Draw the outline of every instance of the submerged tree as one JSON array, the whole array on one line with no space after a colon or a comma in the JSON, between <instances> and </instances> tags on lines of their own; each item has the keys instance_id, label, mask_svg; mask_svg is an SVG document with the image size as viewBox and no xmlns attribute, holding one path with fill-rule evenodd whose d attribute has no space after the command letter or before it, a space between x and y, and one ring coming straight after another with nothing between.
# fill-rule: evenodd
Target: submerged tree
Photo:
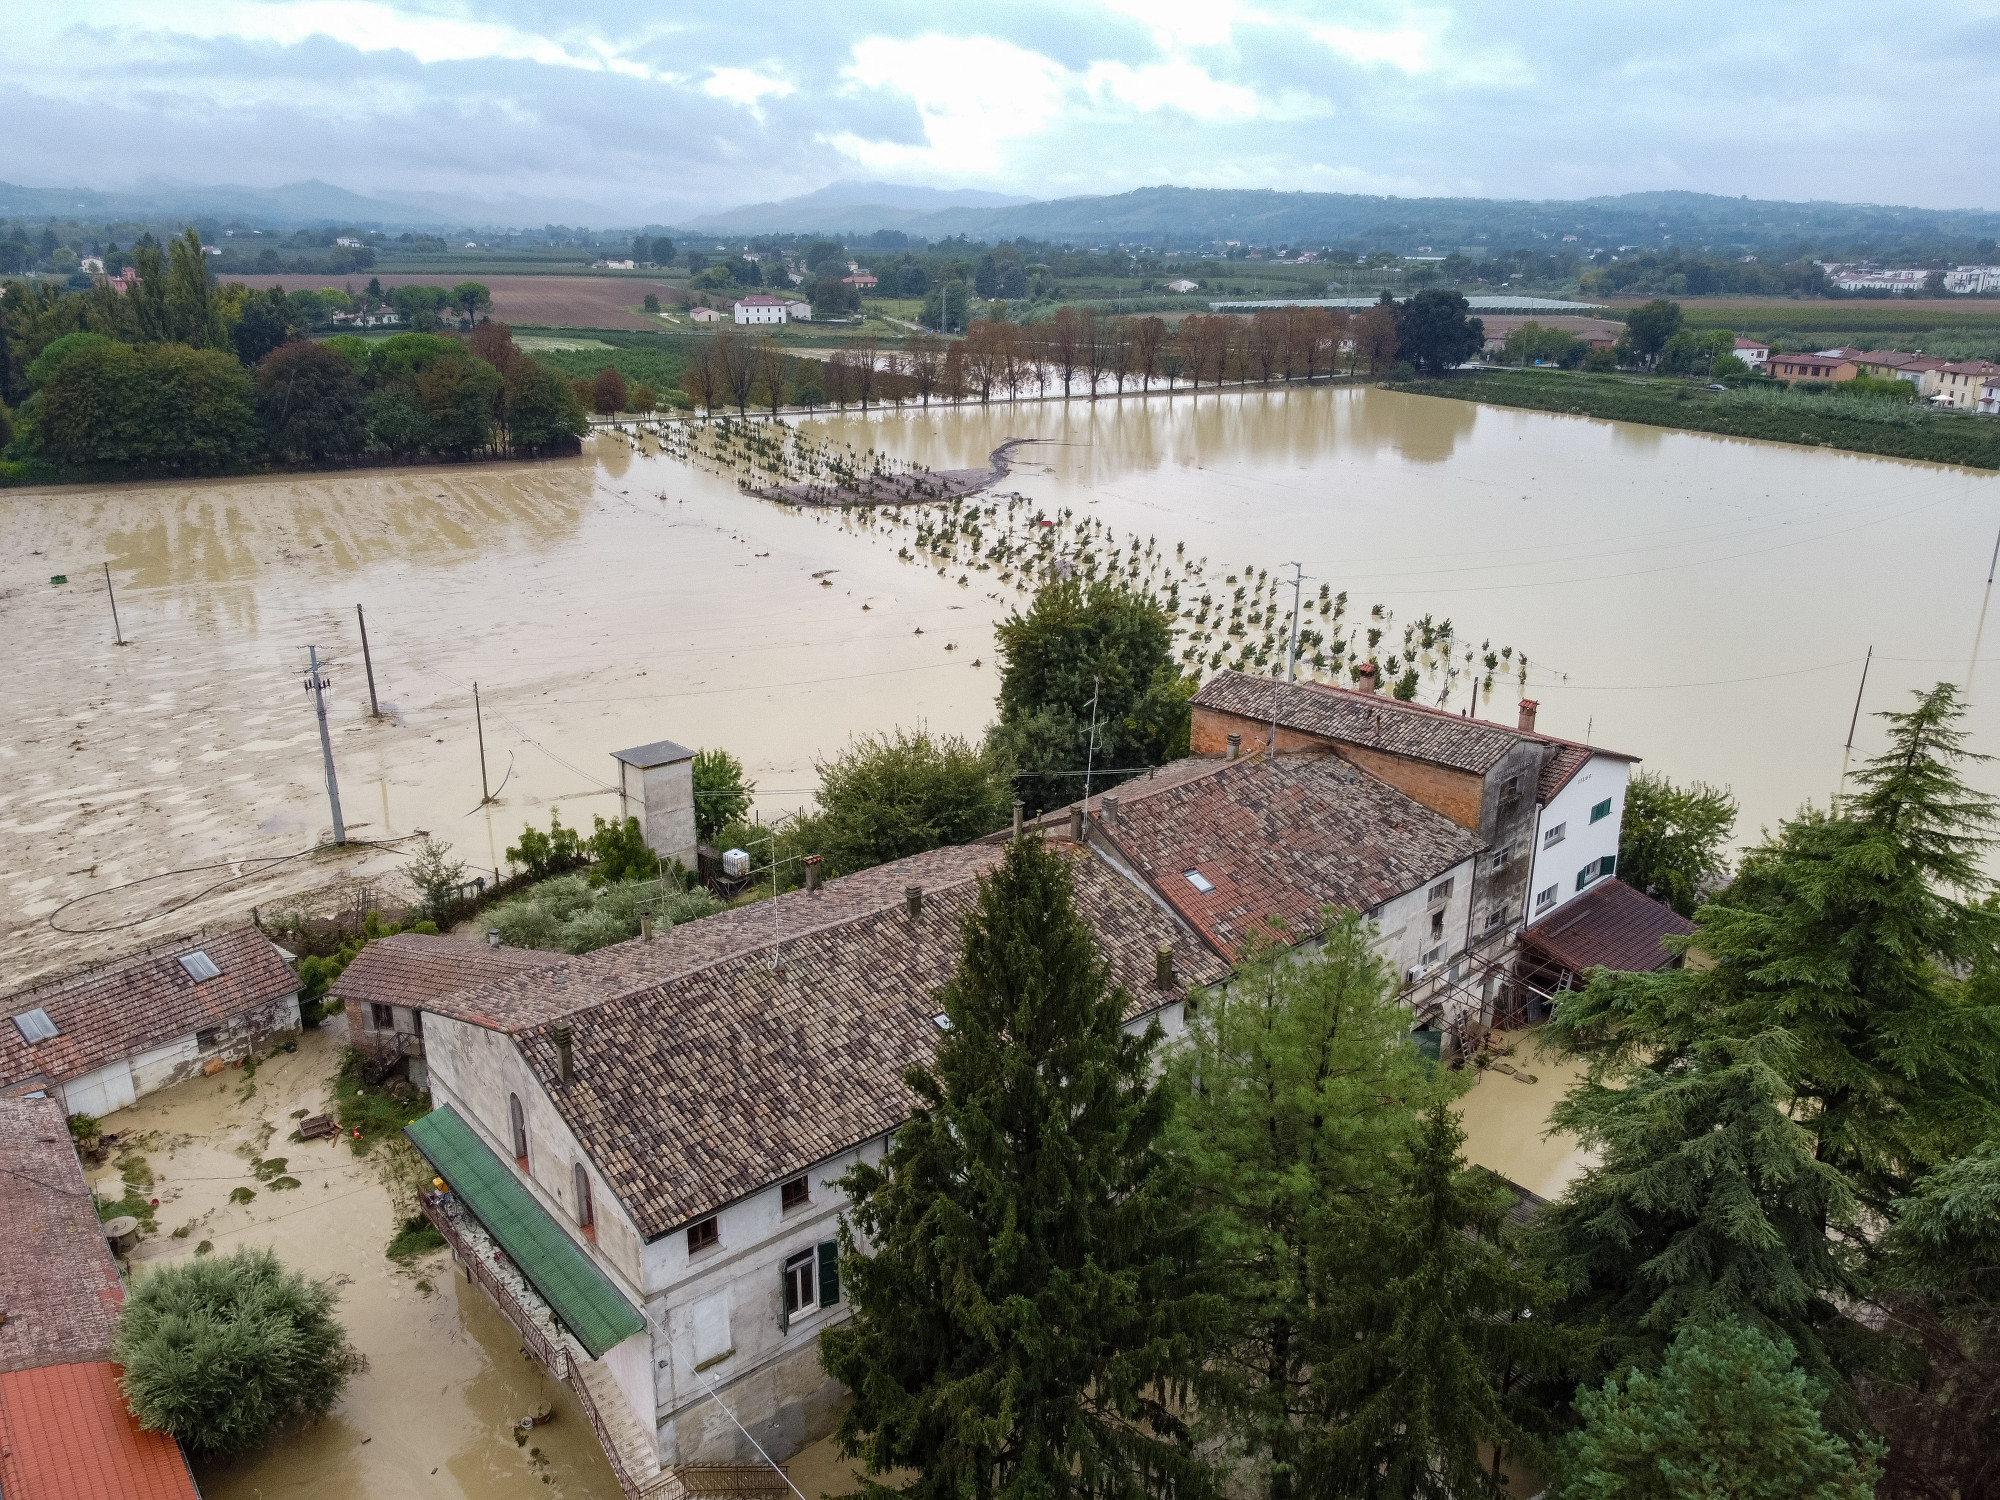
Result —
<instances>
[{"instance_id":1,"label":"submerged tree","mask_svg":"<svg viewBox=\"0 0 2000 1500\"><path fill-rule=\"evenodd\" d=\"M936 1499L1197 1496L1211 1489L1205 1468L1192 1456L1176 1393L1208 1347L1213 1304L1186 1285L1200 1253L1180 1178L1160 1147L1172 1100L1148 1061L1159 1032L1131 1037L1120 1027L1126 1004L1074 903L1068 853L1032 838L1013 841L962 923L959 966L939 998L946 1021L935 1063L906 1075L919 1104L879 1165L857 1165L843 1180L852 1208L842 1231L841 1275L856 1319L821 1335L821 1363L855 1394L836 1434L843 1453L865 1460L864 1492ZM894 1468L914 1475L898 1492L875 1477Z\"/></svg>"},{"instance_id":2,"label":"submerged tree","mask_svg":"<svg viewBox=\"0 0 2000 1500\"><path fill-rule=\"evenodd\" d=\"M243 1249L228 1257L197 1258L158 1269L138 1279L120 1317L113 1356L124 1368L121 1388L142 1427L168 1433L202 1454L225 1456L258 1447L283 1422L326 1415L363 1362L332 1313L338 1297L331 1287L285 1270L271 1251Z\"/></svg>"}]
</instances>

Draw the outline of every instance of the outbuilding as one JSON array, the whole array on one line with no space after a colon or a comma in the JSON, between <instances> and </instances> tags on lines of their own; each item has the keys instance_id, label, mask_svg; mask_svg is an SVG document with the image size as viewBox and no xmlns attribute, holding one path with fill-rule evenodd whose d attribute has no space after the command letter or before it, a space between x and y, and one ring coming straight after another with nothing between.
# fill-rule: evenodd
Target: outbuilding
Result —
<instances>
[{"instance_id":1,"label":"outbuilding","mask_svg":"<svg viewBox=\"0 0 2000 1500\"><path fill-rule=\"evenodd\" d=\"M300 1027L299 979L280 950L252 925L167 942L122 960L12 994L0 1002L0 1095L59 1097L68 1113L101 1116L132 1105L136 1099L245 1054L274 1034Z\"/></svg>"}]
</instances>

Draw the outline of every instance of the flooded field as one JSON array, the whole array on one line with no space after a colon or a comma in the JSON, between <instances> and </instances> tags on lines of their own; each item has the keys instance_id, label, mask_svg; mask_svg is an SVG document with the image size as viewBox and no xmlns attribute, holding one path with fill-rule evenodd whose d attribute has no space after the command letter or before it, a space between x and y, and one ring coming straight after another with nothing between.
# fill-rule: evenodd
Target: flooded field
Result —
<instances>
[{"instance_id":1,"label":"flooded field","mask_svg":"<svg viewBox=\"0 0 2000 1500\"><path fill-rule=\"evenodd\" d=\"M382 841L429 829L477 870L493 870L524 823L614 813L610 751L662 738L730 748L750 766L766 811L798 806L812 793L814 759L858 734L906 724L977 736L992 715L992 623L1017 596L978 574L967 586L897 558L900 533L744 497L731 481L600 437L575 461L0 493L0 627L9 646L0 787L2 986L328 882L378 878L398 862L391 849L309 854L331 825L304 666L309 643L329 666L332 742L350 837ZM1876 648L1865 708L1899 703L1908 687L1965 674L2000 509L2000 478L1941 468L1360 390L1311 389L827 417L811 425L827 436L945 469L976 466L1006 437L1035 436L1003 488L1211 558L1211 573L1302 562L1308 578L1406 619L1449 615L1463 639L1514 643L1529 655L1544 729L1632 751L1660 770L1733 786L1744 806L1743 835L1834 789L1864 650ZM354 606L365 605L382 719L371 719ZM1511 723L1520 690L1503 680L1479 711ZM492 803L484 808L473 684L478 683ZM1977 700L1972 729L1990 749L2000 720ZM102 566L108 562L127 646L116 646ZM1856 754L1880 742L1864 714Z\"/></svg>"}]
</instances>

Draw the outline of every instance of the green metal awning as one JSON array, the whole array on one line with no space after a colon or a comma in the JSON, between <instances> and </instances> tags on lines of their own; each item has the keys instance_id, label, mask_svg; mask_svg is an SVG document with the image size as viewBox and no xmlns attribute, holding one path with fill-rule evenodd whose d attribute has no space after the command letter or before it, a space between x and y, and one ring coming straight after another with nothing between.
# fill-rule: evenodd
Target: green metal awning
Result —
<instances>
[{"instance_id":1,"label":"green metal awning","mask_svg":"<svg viewBox=\"0 0 2000 1500\"><path fill-rule=\"evenodd\" d=\"M511 1169L494 1154L450 1105L443 1105L406 1127L407 1136L547 1302L558 1317L594 1359L646 1326L640 1314L539 1203Z\"/></svg>"}]
</instances>

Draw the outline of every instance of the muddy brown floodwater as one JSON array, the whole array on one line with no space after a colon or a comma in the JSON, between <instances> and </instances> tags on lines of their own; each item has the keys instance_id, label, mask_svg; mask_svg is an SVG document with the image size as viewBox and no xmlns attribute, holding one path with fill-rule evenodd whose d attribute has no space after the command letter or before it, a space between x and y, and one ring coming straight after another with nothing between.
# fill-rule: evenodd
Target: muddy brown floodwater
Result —
<instances>
[{"instance_id":1,"label":"muddy brown floodwater","mask_svg":"<svg viewBox=\"0 0 2000 1500\"><path fill-rule=\"evenodd\" d=\"M496 868L524 822L613 812L610 751L662 738L730 748L748 763L767 812L808 800L815 760L855 735L905 724L977 736L991 717L996 681L991 624L1017 597L978 575L969 587L896 559L905 531L743 496L731 480L600 437L574 461L0 493L0 627L8 648L0 805L3 985L315 885L387 872L396 856L366 849L300 858L135 927L242 868L227 861L303 854L331 827L304 673L306 645L323 649L343 810L358 840L435 832L476 870ZM1301 560L1309 578L1411 618L1449 615L1463 639L1513 643L1529 654L1544 728L1638 753L1659 770L1731 786L1743 803L1742 836L1835 789L1863 651L1876 648L1865 710L1897 704L1910 688L1967 671L2000 502L2000 477L1954 469L1357 389L1317 388L824 417L821 434L943 469L977 467L1007 437L1032 437L1003 487L1211 557L1211 572ZM371 719L353 608L366 605L383 719ZM492 804L483 808L473 683L480 687ZM1974 743L1994 746L2000 717L1975 693ZM127 646L115 646L101 565L109 561ZM1511 722L1518 691L1505 681L1479 711ZM1864 714L1856 755L1882 743Z\"/></svg>"},{"instance_id":2,"label":"muddy brown floodwater","mask_svg":"<svg viewBox=\"0 0 2000 1500\"><path fill-rule=\"evenodd\" d=\"M339 1318L368 1362L329 1419L282 1435L255 1455L224 1464L197 1465L197 1481L206 1500L400 1500L404 1497L464 1497L468 1500L616 1500L620 1492L586 1417L567 1390L524 1354L512 1329L440 1251L400 1268L384 1255L398 1225L393 1183L396 1141L356 1158L345 1139L307 1145L289 1141L298 1113L322 1111L344 1031L337 1020L302 1034L298 1052L265 1060L246 1081L240 1068L178 1085L104 1119L104 1130L122 1135L117 1155L142 1154L154 1176L159 1233L142 1240L132 1258L133 1275L191 1256L205 1243L220 1255L244 1246L273 1249L287 1266L339 1285ZM519 1419L552 1402L556 1417L517 1446L512 1433ZM282 1176L262 1181L252 1166L283 1157ZM90 1172L99 1181L118 1178L116 1160ZM256 1195L246 1203L231 1199L239 1189Z\"/></svg>"}]
</instances>

